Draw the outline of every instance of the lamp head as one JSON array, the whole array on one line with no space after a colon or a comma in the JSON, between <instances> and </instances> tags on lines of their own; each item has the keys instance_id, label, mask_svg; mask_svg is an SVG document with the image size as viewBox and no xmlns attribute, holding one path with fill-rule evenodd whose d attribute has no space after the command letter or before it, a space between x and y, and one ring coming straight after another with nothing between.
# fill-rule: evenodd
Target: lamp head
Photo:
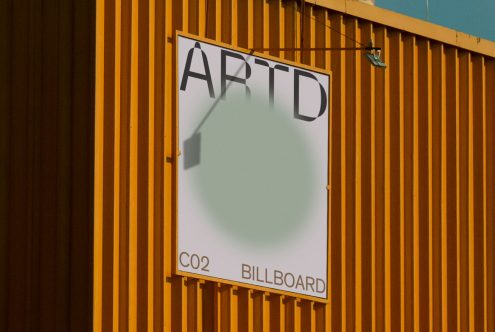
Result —
<instances>
[{"instance_id":1,"label":"lamp head","mask_svg":"<svg viewBox=\"0 0 495 332\"><path fill-rule=\"evenodd\" d=\"M385 68L387 67L385 63L380 59L380 55L379 53L371 52L366 52L365 55L369 62L374 66L380 68Z\"/></svg>"},{"instance_id":2,"label":"lamp head","mask_svg":"<svg viewBox=\"0 0 495 332\"><path fill-rule=\"evenodd\" d=\"M373 42L371 41L370 41L367 46L365 55L368 61L374 66L380 68L387 68L386 64L382 61L380 57L381 53L381 49L373 46Z\"/></svg>"}]
</instances>

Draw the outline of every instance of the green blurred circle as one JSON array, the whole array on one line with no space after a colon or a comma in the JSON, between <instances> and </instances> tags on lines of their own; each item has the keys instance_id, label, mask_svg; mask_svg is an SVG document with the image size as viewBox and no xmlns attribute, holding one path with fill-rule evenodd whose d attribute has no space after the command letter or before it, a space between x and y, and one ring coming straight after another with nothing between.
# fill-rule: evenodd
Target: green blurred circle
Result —
<instances>
[{"instance_id":1,"label":"green blurred circle","mask_svg":"<svg viewBox=\"0 0 495 332\"><path fill-rule=\"evenodd\" d=\"M315 182L312 172L311 155L305 138L296 126L296 121L302 121L292 118L292 110L271 109L267 103L250 101L240 98L235 101L220 101L201 128L201 160L196 173L197 188L212 219L224 230L235 236L240 241L262 245L275 244L289 239L305 224L315 192Z\"/></svg>"}]
</instances>

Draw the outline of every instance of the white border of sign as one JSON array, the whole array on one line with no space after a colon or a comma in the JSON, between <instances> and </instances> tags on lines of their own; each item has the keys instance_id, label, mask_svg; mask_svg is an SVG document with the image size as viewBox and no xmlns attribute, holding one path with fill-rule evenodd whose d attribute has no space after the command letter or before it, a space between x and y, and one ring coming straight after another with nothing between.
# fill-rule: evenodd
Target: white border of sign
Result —
<instances>
[{"instance_id":1,"label":"white border of sign","mask_svg":"<svg viewBox=\"0 0 495 332\"><path fill-rule=\"evenodd\" d=\"M252 55L256 57L302 69L305 71L326 75L328 79L327 109L328 113L327 145L328 149L327 154L327 189L330 181L330 156L331 146L330 141L331 101L329 96L331 89L331 77L330 72L270 56L235 47L182 32L176 32L175 47L176 64L174 69L176 72L176 92L175 119L176 123L174 151L173 152L176 157L172 158L174 163L173 168L175 176L175 186L174 186L176 218L175 219L175 238L176 242L174 258L176 260L173 262L175 274L190 277L221 282L237 286L241 286L264 291L313 300L328 303L330 278L329 272L330 268L329 265L330 233L329 214L330 196L327 190L327 197L326 201L327 205L326 242L326 287L324 296L319 296L311 295L254 284L235 280L225 279L217 276L213 276L196 272L187 271L179 267L179 198L179 120L179 61L178 57L179 47L179 38L185 38L224 49L233 51L247 55Z\"/></svg>"}]
</instances>

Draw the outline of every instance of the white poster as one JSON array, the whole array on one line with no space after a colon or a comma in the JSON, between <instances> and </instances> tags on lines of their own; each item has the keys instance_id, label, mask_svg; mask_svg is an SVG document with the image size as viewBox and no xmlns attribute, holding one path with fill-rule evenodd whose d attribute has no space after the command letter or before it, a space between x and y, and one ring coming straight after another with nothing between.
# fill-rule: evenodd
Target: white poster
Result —
<instances>
[{"instance_id":1,"label":"white poster","mask_svg":"<svg viewBox=\"0 0 495 332\"><path fill-rule=\"evenodd\" d=\"M326 300L328 279L328 186L329 75L269 58L238 51L183 35L177 35L178 143L181 154L178 159L177 273L239 285L261 287L271 291Z\"/></svg>"}]
</instances>

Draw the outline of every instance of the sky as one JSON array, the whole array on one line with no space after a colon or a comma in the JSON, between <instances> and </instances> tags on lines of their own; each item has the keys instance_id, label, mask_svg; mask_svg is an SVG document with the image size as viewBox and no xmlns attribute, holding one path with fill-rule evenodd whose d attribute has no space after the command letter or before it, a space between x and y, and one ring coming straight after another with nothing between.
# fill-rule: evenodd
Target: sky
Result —
<instances>
[{"instance_id":1,"label":"sky","mask_svg":"<svg viewBox=\"0 0 495 332\"><path fill-rule=\"evenodd\" d=\"M384 8L410 16L425 20L479 37L495 41L495 0L376 0L376 6Z\"/></svg>"}]
</instances>

